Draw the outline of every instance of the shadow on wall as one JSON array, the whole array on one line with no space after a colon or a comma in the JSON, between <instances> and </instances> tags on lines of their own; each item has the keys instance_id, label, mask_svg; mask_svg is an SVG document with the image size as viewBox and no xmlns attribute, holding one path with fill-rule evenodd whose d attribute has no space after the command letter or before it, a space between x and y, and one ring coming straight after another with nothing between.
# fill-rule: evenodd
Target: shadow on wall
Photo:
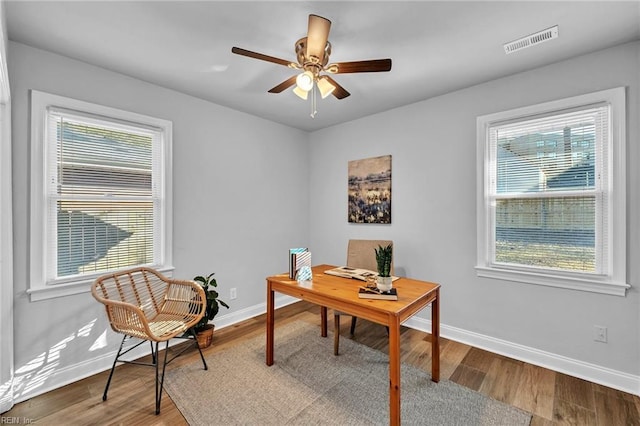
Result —
<instances>
[{"instance_id":1,"label":"shadow on wall","mask_svg":"<svg viewBox=\"0 0 640 426\"><path fill-rule=\"evenodd\" d=\"M77 346L84 345L89 353L98 350L107 346L107 334L108 330L106 329L93 341L81 340L90 338L98 319L94 319L75 332L50 347L47 351L40 354L22 366L18 366L14 373L13 388L14 398L20 400L26 395L31 395L38 392L38 388L46 387L47 380L55 374L61 367L65 349L69 349L72 343ZM4 388L0 395L0 399L9 390Z\"/></svg>"}]
</instances>

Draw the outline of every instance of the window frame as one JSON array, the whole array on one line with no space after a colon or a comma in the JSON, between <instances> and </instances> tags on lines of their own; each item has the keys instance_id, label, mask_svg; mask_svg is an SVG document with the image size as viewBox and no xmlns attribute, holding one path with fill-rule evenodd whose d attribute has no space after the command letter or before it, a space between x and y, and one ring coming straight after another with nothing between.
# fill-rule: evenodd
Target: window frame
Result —
<instances>
[{"instance_id":1,"label":"window frame","mask_svg":"<svg viewBox=\"0 0 640 426\"><path fill-rule=\"evenodd\" d=\"M490 278L532 284L621 296L625 296L630 285L626 283L627 236L626 231L626 136L625 87L619 87L591 93L490 114L479 116L477 121L477 256L475 269L478 277ZM490 163L491 159L490 144L490 128L502 123L524 121L542 115L559 114L571 109L584 108L604 102L610 106L609 141L605 147L609 185L605 190L610 200L607 206L609 217L609 237L608 245L610 264L610 272L606 275L599 275L565 271L526 268L513 265L495 264L491 261L495 239L492 235L495 211L492 207L489 195L491 178Z\"/></svg>"},{"instance_id":2,"label":"window frame","mask_svg":"<svg viewBox=\"0 0 640 426\"><path fill-rule=\"evenodd\" d=\"M29 275L27 292L32 301L42 300L86 292L90 291L90 285L98 276L103 275L105 271L77 276L54 279L47 278L47 227L48 217L46 183L46 174L47 150L45 146L46 140L48 109L68 110L75 113L109 121L147 128L159 129L160 134L161 178L159 184L161 186L160 195L159 233L158 238L159 249L153 265L147 265L159 270L168 275L172 274L172 185L172 122L166 120L52 94L35 90L30 90L30 184L29 229Z\"/></svg>"}]
</instances>

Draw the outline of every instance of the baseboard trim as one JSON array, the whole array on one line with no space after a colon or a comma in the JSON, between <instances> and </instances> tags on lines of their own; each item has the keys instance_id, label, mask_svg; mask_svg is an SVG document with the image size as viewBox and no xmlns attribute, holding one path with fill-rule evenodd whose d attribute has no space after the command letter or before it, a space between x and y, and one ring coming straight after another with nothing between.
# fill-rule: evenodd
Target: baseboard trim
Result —
<instances>
[{"instance_id":1,"label":"baseboard trim","mask_svg":"<svg viewBox=\"0 0 640 426\"><path fill-rule=\"evenodd\" d=\"M629 393L640 396L640 377L540 350L443 324L441 324L441 336L445 338L466 344L498 354L580 378ZM48 378L35 387L32 383L21 384L18 371L14 379L14 389L30 389L16 394L14 403L18 403L63 386L110 369L115 355L115 351L68 367L54 370ZM221 329L266 313L266 303L261 303L256 305L227 314L217 316L214 322L216 328ZM431 333L431 320L413 317L403 325L428 333ZM300 301L292 297L283 295L275 298L276 309ZM143 345L130 353L128 359L135 359L149 354L148 345ZM176 345L181 340L174 340Z\"/></svg>"},{"instance_id":2,"label":"baseboard trim","mask_svg":"<svg viewBox=\"0 0 640 426\"><path fill-rule=\"evenodd\" d=\"M444 324L441 324L441 333L442 337L525 362L586 380L629 393L640 396L640 377L608 368L589 363L507 341L480 334ZM226 315L217 317L215 321L216 327L222 328L265 313L267 304L263 303L258 305ZM431 333L431 321L416 316L407 321L404 325L427 333ZM287 296L276 297L275 304L277 308L294 303L300 300Z\"/></svg>"},{"instance_id":3,"label":"baseboard trim","mask_svg":"<svg viewBox=\"0 0 640 426\"><path fill-rule=\"evenodd\" d=\"M444 324L441 324L441 336L452 340L535 365L583 379L632 394L640 396L640 377L608 368L530 347L484 335ZM431 321L422 318L414 317L407 321L404 325L427 333L431 333Z\"/></svg>"},{"instance_id":4,"label":"baseboard trim","mask_svg":"<svg viewBox=\"0 0 640 426\"><path fill-rule=\"evenodd\" d=\"M266 313L266 303L262 303L227 314L216 316L214 322L216 329L221 329ZM298 299L284 295L275 296L275 305L276 309L301 301Z\"/></svg>"}]
</instances>

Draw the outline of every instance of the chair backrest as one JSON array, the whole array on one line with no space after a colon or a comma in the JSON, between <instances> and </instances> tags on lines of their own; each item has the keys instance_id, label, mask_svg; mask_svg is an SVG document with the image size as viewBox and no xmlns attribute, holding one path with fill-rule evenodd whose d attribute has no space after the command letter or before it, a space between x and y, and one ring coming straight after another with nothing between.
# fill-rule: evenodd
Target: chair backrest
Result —
<instances>
[{"instance_id":1,"label":"chair backrest","mask_svg":"<svg viewBox=\"0 0 640 426\"><path fill-rule=\"evenodd\" d=\"M346 266L368 270L377 271L377 264L375 254L375 250L380 246L386 246L394 242L390 240L367 240L351 239L348 244L347 259ZM394 272L393 259L392 257L391 274L393 275Z\"/></svg>"},{"instance_id":2,"label":"chair backrest","mask_svg":"<svg viewBox=\"0 0 640 426\"><path fill-rule=\"evenodd\" d=\"M169 285L168 281L164 276L152 269L142 267L118 272L102 276L95 281L93 291L94 297L101 302L108 301L117 301L127 303L137 307L143 311L145 317L152 318L160 312L165 301L167 292Z\"/></svg>"}]
</instances>

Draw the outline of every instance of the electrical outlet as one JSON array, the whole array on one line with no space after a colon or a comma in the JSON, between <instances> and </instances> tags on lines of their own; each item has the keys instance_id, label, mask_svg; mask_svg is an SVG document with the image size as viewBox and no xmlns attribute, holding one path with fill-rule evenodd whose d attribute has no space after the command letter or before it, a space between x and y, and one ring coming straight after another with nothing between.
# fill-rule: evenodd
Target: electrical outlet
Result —
<instances>
[{"instance_id":1,"label":"electrical outlet","mask_svg":"<svg viewBox=\"0 0 640 426\"><path fill-rule=\"evenodd\" d=\"M594 338L593 336L594 341L600 342L607 343L607 327L603 326L594 325Z\"/></svg>"},{"instance_id":2,"label":"electrical outlet","mask_svg":"<svg viewBox=\"0 0 640 426\"><path fill-rule=\"evenodd\" d=\"M231 288L230 291L230 299L233 300L237 298L237 293L236 288Z\"/></svg>"}]
</instances>

